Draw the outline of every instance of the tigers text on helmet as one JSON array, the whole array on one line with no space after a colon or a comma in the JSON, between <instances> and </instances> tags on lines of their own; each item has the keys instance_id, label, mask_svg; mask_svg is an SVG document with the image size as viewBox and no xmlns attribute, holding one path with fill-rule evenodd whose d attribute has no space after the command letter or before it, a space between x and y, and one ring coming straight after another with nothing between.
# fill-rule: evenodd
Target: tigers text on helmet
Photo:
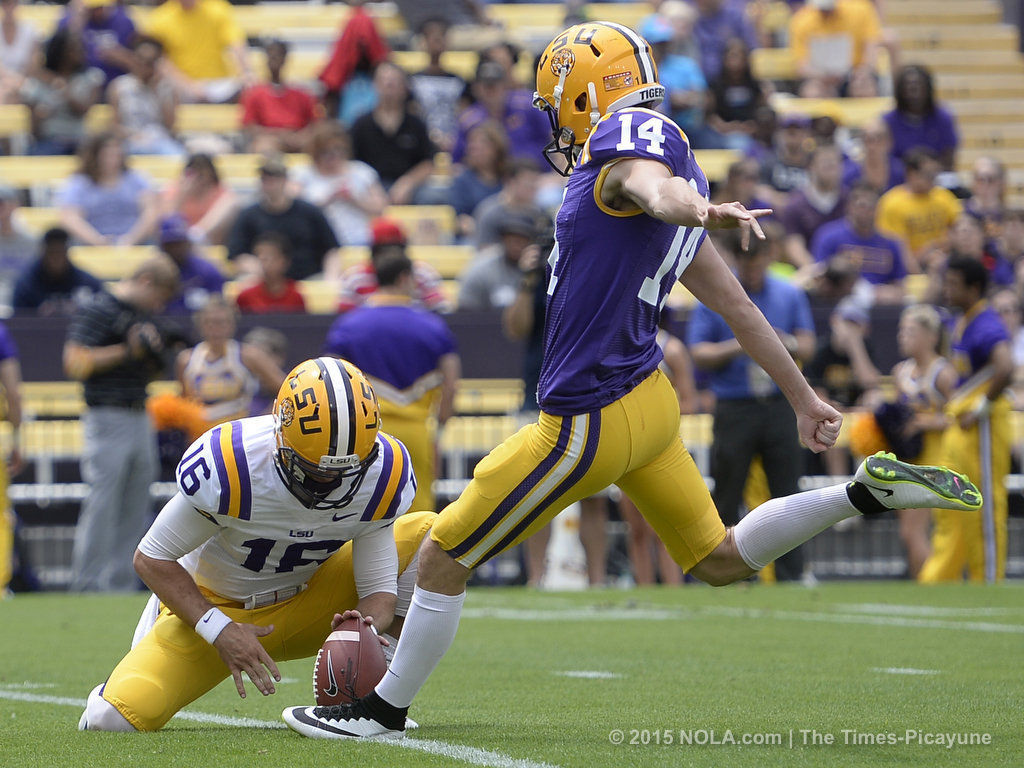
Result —
<instances>
[{"instance_id":1,"label":"tigers text on helmet","mask_svg":"<svg viewBox=\"0 0 1024 768\"><path fill-rule=\"evenodd\" d=\"M378 452L376 440L380 425L379 405L373 389L360 370L347 361L329 357L322 357L302 362L288 374L280 389L274 405L276 448L274 459L279 475L292 494L306 507L312 509L336 509L350 504ZM329 496L343 486L347 480L350 486L337 498L328 500Z\"/></svg>"},{"instance_id":2,"label":"tigers text on helmet","mask_svg":"<svg viewBox=\"0 0 1024 768\"><path fill-rule=\"evenodd\" d=\"M576 155L602 116L620 109L641 105L657 105L664 98L665 88L657 82L657 71L649 43L629 27L611 22L587 22L566 29L548 45L538 61L534 106L547 114L551 123L553 138L544 149L545 157L555 170L565 176L569 175ZM560 169L553 159L558 154L566 159L566 169Z\"/></svg>"}]
</instances>

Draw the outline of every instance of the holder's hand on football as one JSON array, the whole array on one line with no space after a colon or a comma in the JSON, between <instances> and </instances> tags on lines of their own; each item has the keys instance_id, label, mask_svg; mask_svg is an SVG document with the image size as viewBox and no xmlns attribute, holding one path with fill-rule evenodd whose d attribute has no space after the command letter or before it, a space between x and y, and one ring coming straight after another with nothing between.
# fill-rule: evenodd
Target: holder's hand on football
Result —
<instances>
[{"instance_id":1,"label":"holder's hand on football","mask_svg":"<svg viewBox=\"0 0 1024 768\"><path fill-rule=\"evenodd\" d=\"M332 620L332 631L337 630L341 623L350 618L360 619L371 628L380 641L381 645L386 647L390 645L387 639L380 635L376 627L372 616L363 617L358 610L346 610L343 614L335 614Z\"/></svg>"},{"instance_id":2,"label":"holder's hand on football","mask_svg":"<svg viewBox=\"0 0 1024 768\"><path fill-rule=\"evenodd\" d=\"M246 673L251 681L264 696L275 693L274 681L281 681L281 675L275 663L258 639L271 633L274 629L274 625L262 626L232 622L223 629L213 644L233 676L240 697L245 699L246 693L241 672Z\"/></svg>"}]
</instances>

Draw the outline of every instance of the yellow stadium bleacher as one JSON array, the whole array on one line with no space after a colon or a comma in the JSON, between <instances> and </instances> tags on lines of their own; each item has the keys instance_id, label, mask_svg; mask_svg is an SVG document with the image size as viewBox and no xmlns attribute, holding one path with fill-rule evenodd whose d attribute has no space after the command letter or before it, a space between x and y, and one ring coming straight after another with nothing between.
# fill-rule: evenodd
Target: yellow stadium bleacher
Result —
<instances>
[{"instance_id":1,"label":"yellow stadium bleacher","mask_svg":"<svg viewBox=\"0 0 1024 768\"><path fill-rule=\"evenodd\" d=\"M936 91L939 99L999 99L1019 101L1024 95L1024 79L1018 74L948 74L938 78Z\"/></svg>"},{"instance_id":2,"label":"yellow stadium bleacher","mask_svg":"<svg viewBox=\"0 0 1024 768\"><path fill-rule=\"evenodd\" d=\"M1018 100L989 99L956 99L946 100L944 104L956 117L960 126L978 124L987 125L1008 123L1015 124L1019 123L1021 114L1021 107Z\"/></svg>"},{"instance_id":3,"label":"yellow stadium bleacher","mask_svg":"<svg viewBox=\"0 0 1024 768\"><path fill-rule=\"evenodd\" d=\"M0 138L9 138L17 136L28 136L31 130L31 115L28 107L20 104L2 104L0 108Z\"/></svg>"},{"instance_id":4,"label":"yellow stadium bleacher","mask_svg":"<svg viewBox=\"0 0 1024 768\"><path fill-rule=\"evenodd\" d=\"M1007 169L1024 170L1024 148L1001 148L997 153L990 147L962 147L957 152L956 165L957 171L966 172L971 170L976 160L980 157L995 156Z\"/></svg>"},{"instance_id":5,"label":"yellow stadium bleacher","mask_svg":"<svg viewBox=\"0 0 1024 768\"><path fill-rule=\"evenodd\" d=\"M314 82L327 62L328 51L318 50L298 50L289 53L284 72L284 80L292 82ZM442 55L441 66L468 81L472 80L475 75L478 61L478 53L474 50L451 50ZM392 51L391 59L410 74L417 72L425 68L429 62L427 54L423 51L412 50L408 51ZM249 60L254 72L261 73L265 72L265 57L261 49L249 49ZM517 67L517 74L526 81L532 79L532 58L528 55L523 55Z\"/></svg>"},{"instance_id":6,"label":"yellow stadium bleacher","mask_svg":"<svg viewBox=\"0 0 1024 768\"><path fill-rule=\"evenodd\" d=\"M0 156L0 176L6 183L19 188L57 187L70 175L77 171L80 162L75 156ZM222 179L231 185L250 185L256 180L262 156L255 154L219 154L214 160ZM184 162L183 158L171 156L149 155L135 155L128 158L128 165L159 182L165 182L178 177ZM291 154L286 156L287 164L293 168L308 164L310 159L304 154Z\"/></svg>"},{"instance_id":7,"label":"yellow stadium bleacher","mask_svg":"<svg viewBox=\"0 0 1024 768\"><path fill-rule=\"evenodd\" d=\"M956 57L965 51L973 50L982 51L1018 51L1019 32L1010 24L986 25L961 24L941 26L925 24L915 24L899 30L899 40L906 59L912 61L919 51L934 51L955 52Z\"/></svg>"},{"instance_id":8,"label":"yellow stadium bleacher","mask_svg":"<svg viewBox=\"0 0 1024 768\"><path fill-rule=\"evenodd\" d=\"M398 222L403 228L410 243L425 245L439 245L451 243L454 238L456 230L456 212L450 205L391 205L386 210L384 215Z\"/></svg>"},{"instance_id":9,"label":"yellow stadium bleacher","mask_svg":"<svg viewBox=\"0 0 1024 768\"><path fill-rule=\"evenodd\" d=\"M512 416L454 416L446 423L439 440L441 450L448 454L477 454L486 453L514 433L519 427L518 420Z\"/></svg>"},{"instance_id":10,"label":"yellow stadium bleacher","mask_svg":"<svg viewBox=\"0 0 1024 768\"><path fill-rule=\"evenodd\" d=\"M1024 125L992 123L983 123L960 126L961 146L965 148L976 149L986 149L990 151L1008 149L1024 149Z\"/></svg>"},{"instance_id":11,"label":"yellow stadium bleacher","mask_svg":"<svg viewBox=\"0 0 1024 768\"><path fill-rule=\"evenodd\" d=\"M462 379L459 383L454 404L456 413L461 415L472 414L512 414L518 412L522 405L524 393L522 379Z\"/></svg>"},{"instance_id":12,"label":"yellow stadium bleacher","mask_svg":"<svg viewBox=\"0 0 1024 768\"><path fill-rule=\"evenodd\" d=\"M182 134L211 134L224 135L238 133L241 129L241 107L236 104L182 104L177 107L175 128L176 132ZM90 109L86 116L86 126L88 131L93 133L111 129L114 117L111 106L104 104L97 104Z\"/></svg>"},{"instance_id":13,"label":"yellow stadium bleacher","mask_svg":"<svg viewBox=\"0 0 1024 768\"><path fill-rule=\"evenodd\" d=\"M1024 62L1016 50L973 50L957 51L954 56L946 49L915 51L904 56L906 64L919 64L928 67L934 74L997 75L1004 74L1019 75L1024 74Z\"/></svg>"},{"instance_id":14,"label":"yellow stadium bleacher","mask_svg":"<svg viewBox=\"0 0 1024 768\"><path fill-rule=\"evenodd\" d=\"M337 310L339 299L338 286L336 282L321 280L303 280L298 282L298 288L305 301L307 312L315 314L334 314Z\"/></svg>"},{"instance_id":15,"label":"yellow stadium bleacher","mask_svg":"<svg viewBox=\"0 0 1024 768\"><path fill-rule=\"evenodd\" d=\"M80 245L71 247L70 254L75 265L102 280L109 281L121 279L131 274L138 265L158 251L154 246L88 246ZM233 274L234 267L227 259L225 246L206 246L197 249L200 254L212 262L224 273Z\"/></svg>"},{"instance_id":16,"label":"yellow stadium bleacher","mask_svg":"<svg viewBox=\"0 0 1024 768\"><path fill-rule=\"evenodd\" d=\"M272 36L287 39L334 39L351 12L347 5L338 3L263 2L253 5L234 6L234 18L248 38ZM522 37L537 33L547 36L564 26L565 9L561 4L525 4L487 4L486 13L507 33ZM652 11L648 3L619 2L600 4L600 18L636 27L641 19ZM20 7L19 15L44 35L50 34L63 14L62 6L43 4L31 4ZM389 4L369 4L367 9L379 31L386 36L399 35L407 30L403 17ZM132 5L127 9L138 28L145 29L151 8ZM466 39L480 42L494 27L480 27Z\"/></svg>"},{"instance_id":17,"label":"yellow stadium bleacher","mask_svg":"<svg viewBox=\"0 0 1024 768\"><path fill-rule=\"evenodd\" d=\"M700 166L704 171L709 181L720 182L724 180L729 166L741 158L742 154L735 150L706 150L694 150L694 156Z\"/></svg>"},{"instance_id":18,"label":"yellow stadium bleacher","mask_svg":"<svg viewBox=\"0 0 1024 768\"><path fill-rule=\"evenodd\" d=\"M446 279L453 279L458 277L473 258L474 252L473 246L459 245L411 245L408 250L408 255L412 260L424 262L432 266ZM364 247L351 246L340 249L342 268L346 269L365 262L368 257L368 249Z\"/></svg>"},{"instance_id":19,"label":"yellow stadium bleacher","mask_svg":"<svg viewBox=\"0 0 1024 768\"><path fill-rule=\"evenodd\" d=\"M751 66L754 77L763 80L798 80L797 62L791 49L787 48L758 48L751 51ZM890 73L890 59L887 51L881 50L876 63L876 70L882 77L888 77Z\"/></svg>"},{"instance_id":20,"label":"yellow stadium bleacher","mask_svg":"<svg viewBox=\"0 0 1024 768\"><path fill-rule=\"evenodd\" d=\"M935 0L898 0L897 2L887 1L883 20L886 26L951 26L993 24L1002 22L1002 11L999 3L995 0L957 0L953 2L935 2Z\"/></svg>"},{"instance_id":21,"label":"yellow stadium bleacher","mask_svg":"<svg viewBox=\"0 0 1024 768\"><path fill-rule=\"evenodd\" d=\"M887 97L822 99L814 98L800 98L776 92L770 99L771 105L780 116L793 113L813 117L821 115L836 115L841 124L848 127L862 127L867 123L893 108L893 100Z\"/></svg>"},{"instance_id":22,"label":"yellow stadium bleacher","mask_svg":"<svg viewBox=\"0 0 1024 768\"><path fill-rule=\"evenodd\" d=\"M906 296L916 302L922 302L925 298L929 282L929 276L926 274L909 274L904 279L904 288Z\"/></svg>"},{"instance_id":23,"label":"yellow stadium bleacher","mask_svg":"<svg viewBox=\"0 0 1024 768\"><path fill-rule=\"evenodd\" d=\"M49 228L60 225L60 209L55 207L20 207L15 214L16 219L31 235L40 236Z\"/></svg>"},{"instance_id":24,"label":"yellow stadium bleacher","mask_svg":"<svg viewBox=\"0 0 1024 768\"><path fill-rule=\"evenodd\" d=\"M317 31L334 35L348 17L351 9L345 4L320 4L292 2L272 2L246 6L235 6L233 10L236 21L248 38L271 35L287 37L288 33L303 31ZM44 34L49 34L62 16L64 9L60 5L30 4L19 9L19 15ZM402 31L405 27L402 17L385 6L378 8L370 6L368 11L383 34L393 34ZM130 5L127 10L136 25L144 29L152 9L144 6Z\"/></svg>"},{"instance_id":25,"label":"yellow stadium bleacher","mask_svg":"<svg viewBox=\"0 0 1024 768\"><path fill-rule=\"evenodd\" d=\"M20 432L20 449L24 457L29 459L44 456L62 456L70 458L80 457L83 445L83 428L80 419L63 419L32 420L23 422ZM7 456L12 445L12 432L9 422L3 422L0 426L0 448Z\"/></svg>"}]
</instances>

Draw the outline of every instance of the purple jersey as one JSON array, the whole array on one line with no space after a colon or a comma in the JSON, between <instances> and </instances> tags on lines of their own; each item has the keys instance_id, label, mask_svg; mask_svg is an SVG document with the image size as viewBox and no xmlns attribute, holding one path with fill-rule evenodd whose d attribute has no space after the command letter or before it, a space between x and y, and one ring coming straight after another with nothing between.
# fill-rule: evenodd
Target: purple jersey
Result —
<instances>
[{"instance_id":1,"label":"purple jersey","mask_svg":"<svg viewBox=\"0 0 1024 768\"><path fill-rule=\"evenodd\" d=\"M682 130L664 115L642 108L630 108L605 115L595 127L567 184L563 201L556 218L556 242L549 259L544 355L537 397L542 410L555 415L570 415L595 411L623 396L656 368L663 357L656 341L660 311L675 282L694 257L706 234L702 228L686 228L668 224L640 212L625 213L608 208L600 201L600 186L610 162L630 158L653 159L665 164L675 176L683 178L706 199L709 194L707 179L697 164Z\"/></svg>"},{"instance_id":2,"label":"purple jersey","mask_svg":"<svg viewBox=\"0 0 1024 768\"><path fill-rule=\"evenodd\" d=\"M435 314L404 301L379 295L368 298L367 304L337 317L329 330L323 352L349 360L378 382L382 382L395 391L409 391L426 382L432 387L441 383L437 373L440 357L458 350L455 337L443 319ZM387 398L386 393L378 391L378 395Z\"/></svg>"},{"instance_id":3,"label":"purple jersey","mask_svg":"<svg viewBox=\"0 0 1024 768\"><path fill-rule=\"evenodd\" d=\"M6 325L0 322L0 362L9 359L18 357L18 351L14 341Z\"/></svg>"},{"instance_id":4,"label":"purple jersey","mask_svg":"<svg viewBox=\"0 0 1024 768\"><path fill-rule=\"evenodd\" d=\"M993 349L999 342L1009 342L1009 334L998 314L985 303L974 308L956 323L951 339L952 361L960 377L960 384L964 383L988 364Z\"/></svg>"}]
</instances>

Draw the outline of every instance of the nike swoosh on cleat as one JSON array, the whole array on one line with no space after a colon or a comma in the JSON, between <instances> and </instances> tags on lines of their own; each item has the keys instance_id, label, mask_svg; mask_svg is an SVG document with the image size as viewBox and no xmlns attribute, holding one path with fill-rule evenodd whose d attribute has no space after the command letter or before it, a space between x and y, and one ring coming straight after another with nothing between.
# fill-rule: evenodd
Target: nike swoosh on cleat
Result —
<instances>
[{"instance_id":1,"label":"nike swoosh on cleat","mask_svg":"<svg viewBox=\"0 0 1024 768\"><path fill-rule=\"evenodd\" d=\"M876 486L872 486L865 484L866 488L867 487L885 494L886 498L892 497L894 494L894 490L888 489L880 488Z\"/></svg>"},{"instance_id":2,"label":"nike swoosh on cleat","mask_svg":"<svg viewBox=\"0 0 1024 768\"><path fill-rule=\"evenodd\" d=\"M315 717L310 717L307 713L305 708L297 708L292 710L292 715L296 720L308 725L310 725L327 732L354 738L362 738L361 734L356 733L332 726Z\"/></svg>"}]
</instances>

